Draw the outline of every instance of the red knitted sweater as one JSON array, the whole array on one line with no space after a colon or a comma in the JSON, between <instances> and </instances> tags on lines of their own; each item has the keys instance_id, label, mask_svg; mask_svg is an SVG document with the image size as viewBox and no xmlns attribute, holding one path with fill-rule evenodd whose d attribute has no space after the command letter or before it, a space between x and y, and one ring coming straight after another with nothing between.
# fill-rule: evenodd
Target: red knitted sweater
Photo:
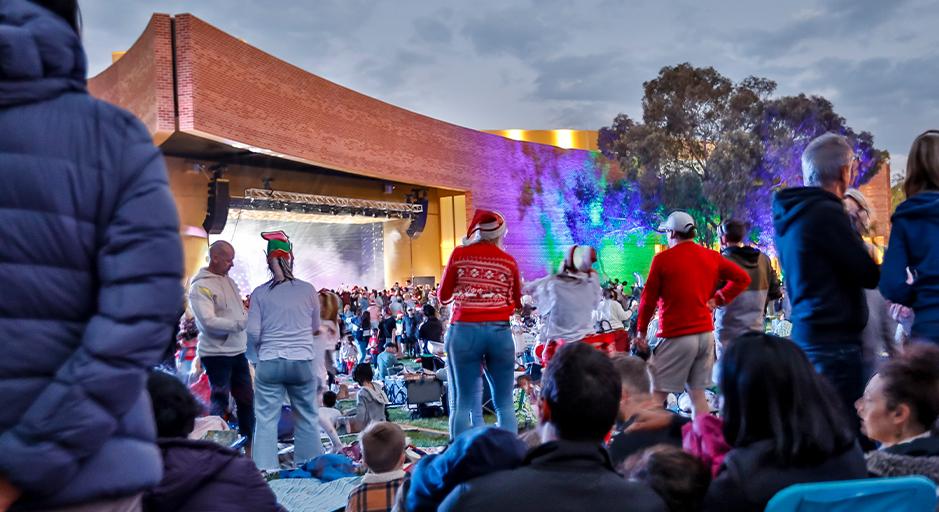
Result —
<instances>
[{"instance_id":1,"label":"red knitted sweater","mask_svg":"<svg viewBox=\"0 0 939 512\"><path fill-rule=\"evenodd\" d=\"M494 244L482 242L455 248L444 272L438 295L443 304L453 303L452 322L486 322L507 321L515 310L521 307L521 293L520 276L517 264L513 257L505 252Z\"/></svg>"}]
</instances>

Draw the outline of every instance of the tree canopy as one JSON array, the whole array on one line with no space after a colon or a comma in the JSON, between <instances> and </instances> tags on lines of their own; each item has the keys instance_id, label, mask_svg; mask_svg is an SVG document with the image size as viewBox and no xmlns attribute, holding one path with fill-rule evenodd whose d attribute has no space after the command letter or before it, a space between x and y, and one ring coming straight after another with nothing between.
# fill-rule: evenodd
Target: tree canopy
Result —
<instances>
[{"instance_id":1,"label":"tree canopy","mask_svg":"<svg viewBox=\"0 0 939 512\"><path fill-rule=\"evenodd\" d=\"M644 83L643 114L641 123L624 114L617 115L610 126L601 128L598 143L604 155L617 161L627 183L620 188L635 190L640 197L638 217L650 224L674 209L686 210L696 218L703 240L709 244L716 240L716 228L722 221L732 217L750 221L762 243L769 243L772 236L770 211L773 192L784 187L801 185L801 154L810 140L826 132L840 133L848 138L860 159L857 185L868 182L878 171L888 154L875 148L870 132L855 132L824 97L800 95L772 98L777 83L765 78L751 76L735 83L711 67L700 68L685 63L662 68L656 78Z\"/></svg>"}]
</instances>

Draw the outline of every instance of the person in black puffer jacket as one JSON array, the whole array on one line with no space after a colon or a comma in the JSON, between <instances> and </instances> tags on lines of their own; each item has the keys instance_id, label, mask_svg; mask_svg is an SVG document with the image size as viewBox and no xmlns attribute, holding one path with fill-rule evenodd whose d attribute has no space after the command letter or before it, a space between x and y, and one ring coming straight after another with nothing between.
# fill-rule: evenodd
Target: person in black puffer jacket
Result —
<instances>
[{"instance_id":1,"label":"person in black puffer jacket","mask_svg":"<svg viewBox=\"0 0 939 512\"><path fill-rule=\"evenodd\" d=\"M144 510L148 512L197 512L213 510L223 511L285 511L278 503L275 496L251 460L232 450L210 441L191 440L186 438L193 429L195 417L201 408L185 386L175 378L159 371L151 372L147 385L151 398L159 436L158 443L163 458L164 476L160 483L144 495Z\"/></svg>"}]
</instances>

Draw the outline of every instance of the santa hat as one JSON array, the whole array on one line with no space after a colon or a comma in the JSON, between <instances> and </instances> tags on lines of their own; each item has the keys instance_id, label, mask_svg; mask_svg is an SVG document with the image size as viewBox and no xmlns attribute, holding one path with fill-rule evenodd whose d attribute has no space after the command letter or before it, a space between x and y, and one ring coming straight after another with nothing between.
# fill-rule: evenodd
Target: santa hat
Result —
<instances>
[{"instance_id":1,"label":"santa hat","mask_svg":"<svg viewBox=\"0 0 939 512\"><path fill-rule=\"evenodd\" d=\"M262 238L268 241L267 252L268 257L287 259L292 258L292 244L284 231L274 231L272 232L263 232L261 235Z\"/></svg>"},{"instance_id":2,"label":"santa hat","mask_svg":"<svg viewBox=\"0 0 939 512\"><path fill-rule=\"evenodd\" d=\"M574 245L568 251L562 266L561 272L578 273L578 272L589 273L593 271L592 267L597 261L597 255L595 249L589 246L582 246Z\"/></svg>"},{"instance_id":3,"label":"santa hat","mask_svg":"<svg viewBox=\"0 0 939 512\"><path fill-rule=\"evenodd\" d=\"M463 245L469 245L477 242L481 240L494 240L503 236L507 232L507 227L503 215L496 211L477 209L467 231L467 236L463 240Z\"/></svg>"}]
</instances>

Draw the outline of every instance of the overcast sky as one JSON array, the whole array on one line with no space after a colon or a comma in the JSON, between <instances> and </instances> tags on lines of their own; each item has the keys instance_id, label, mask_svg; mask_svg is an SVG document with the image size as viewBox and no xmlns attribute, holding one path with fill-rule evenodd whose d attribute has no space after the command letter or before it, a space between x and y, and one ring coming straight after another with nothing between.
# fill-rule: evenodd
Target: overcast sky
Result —
<instances>
[{"instance_id":1,"label":"overcast sky","mask_svg":"<svg viewBox=\"0 0 939 512\"><path fill-rule=\"evenodd\" d=\"M445 1L287 0L83 0L84 38L92 77L110 64L110 51L128 49L144 28L152 12L191 13L265 51L320 76L366 94L439 119L476 129L551 128L595 129L608 124L619 111L641 118L642 82L655 77L661 67L687 61L697 66L712 66L735 81L756 74L779 82L778 94L810 93L826 95L854 129L872 131L878 146L891 151L894 175L903 168L912 138L926 129L939 127L939 0L862 0L762 2L745 1L579 0Z\"/></svg>"}]
</instances>

